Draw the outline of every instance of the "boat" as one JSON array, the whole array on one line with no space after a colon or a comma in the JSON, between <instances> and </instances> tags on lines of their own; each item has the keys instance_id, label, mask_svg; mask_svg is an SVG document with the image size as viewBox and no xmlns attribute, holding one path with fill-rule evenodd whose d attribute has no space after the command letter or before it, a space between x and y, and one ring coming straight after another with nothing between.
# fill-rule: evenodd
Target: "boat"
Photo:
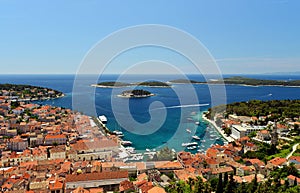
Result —
<instances>
[{"instance_id":1,"label":"boat","mask_svg":"<svg viewBox=\"0 0 300 193\"><path fill-rule=\"evenodd\" d=\"M196 121L195 124L198 125L201 123L198 121Z\"/></svg>"},{"instance_id":2,"label":"boat","mask_svg":"<svg viewBox=\"0 0 300 193\"><path fill-rule=\"evenodd\" d=\"M193 142L189 143L182 143L182 145L183 147L188 146L197 146L199 144L196 142Z\"/></svg>"},{"instance_id":3,"label":"boat","mask_svg":"<svg viewBox=\"0 0 300 193\"><path fill-rule=\"evenodd\" d=\"M197 148L197 146L191 146L186 148L189 150L193 150Z\"/></svg>"},{"instance_id":4,"label":"boat","mask_svg":"<svg viewBox=\"0 0 300 193\"><path fill-rule=\"evenodd\" d=\"M148 152L152 151L150 149L146 149L147 153Z\"/></svg>"},{"instance_id":5,"label":"boat","mask_svg":"<svg viewBox=\"0 0 300 193\"><path fill-rule=\"evenodd\" d=\"M190 129L186 129L187 132L190 133L191 133L191 130Z\"/></svg>"},{"instance_id":6,"label":"boat","mask_svg":"<svg viewBox=\"0 0 300 193\"><path fill-rule=\"evenodd\" d=\"M123 135L123 132L122 131L118 131L117 130L113 131L114 134L119 135Z\"/></svg>"},{"instance_id":7,"label":"boat","mask_svg":"<svg viewBox=\"0 0 300 193\"><path fill-rule=\"evenodd\" d=\"M200 140L201 139L197 136L195 135L191 137L196 140Z\"/></svg>"},{"instance_id":8,"label":"boat","mask_svg":"<svg viewBox=\"0 0 300 193\"><path fill-rule=\"evenodd\" d=\"M121 141L121 144L124 146L128 146L132 145L132 142L130 141Z\"/></svg>"},{"instance_id":9,"label":"boat","mask_svg":"<svg viewBox=\"0 0 300 193\"><path fill-rule=\"evenodd\" d=\"M205 142L207 141L203 139L202 141L201 139L201 142Z\"/></svg>"},{"instance_id":10,"label":"boat","mask_svg":"<svg viewBox=\"0 0 300 193\"><path fill-rule=\"evenodd\" d=\"M99 115L99 120L104 124L108 123L107 122L107 117L105 115L101 115L100 117Z\"/></svg>"}]
</instances>

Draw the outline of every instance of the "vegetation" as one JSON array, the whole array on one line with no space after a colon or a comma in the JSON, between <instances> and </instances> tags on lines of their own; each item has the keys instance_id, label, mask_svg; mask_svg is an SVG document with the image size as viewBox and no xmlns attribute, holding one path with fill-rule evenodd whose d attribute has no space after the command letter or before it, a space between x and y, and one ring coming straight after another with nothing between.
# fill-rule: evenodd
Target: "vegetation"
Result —
<instances>
[{"instance_id":1,"label":"vegetation","mask_svg":"<svg viewBox=\"0 0 300 193\"><path fill-rule=\"evenodd\" d=\"M242 85L259 86L269 85L274 86L300 86L300 80L287 81L269 80L264 80L260 79L248 78L239 76L235 76L233 77L225 78L221 80L217 80L205 82L198 81L186 79L180 79L172 80L169 82L174 83L186 83L199 84L199 83L206 84L204 83L213 84L238 84Z\"/></svg>"},{"instance_id":2,"label":"vegetation","mask_svg":"<svg viewBox=\"0 0 300 193\"><path fill-rule=\"evenodd\" d=\"M277 100L265 101L255 100L251 100L247 102L237 102L230 104L226 105L222 105L214 107L211 109L209 109L209 116L213 117L215 113L224 112L225 112L226 109L226 114L235 114L239 116L253 116L257 117L261 116L265 116L269 115L265 121L266 122L270 120L270 121L274 121L275 119L284 118L298 118L300 113L300 100Z\"/></svg>"},{"instance_id":3,"label":"vegetation","mask_svg":"<svg viewBox=\"0 0 300 193\"><path fill-rule=\"evenodd\" d=\"M157 87L170 87L170 85L166 83L158 81L150 81L135 83L115 82L117 81L110 81L108 82L101 82L97 84L97 86L110 87L119 87L136 86L140 86Z\"/></svg>"},{"instance_id":4,"label":"vegetation","mask_svg":"<svg viewBox=\"0 0 300 193\"><path fill-rule=\"evenodd\" d=\"M35 99L50 98L55 98L61 96L63 96L63 93L59 91L47 88L45 88L37 86L26 85L6 84L0 84L0 95L3 96L9 96L13 98L20 99L30 99L37 98Z\"/></svg>"},{"instance_id":5,"label":"vegetation","mask_svg":"<svg viewBox=\"0 0 300 193\"><path fill-rule=\"evenodd\" d=\"M185 79L174 79L176 80L172 80L168 82L174 83L189 84L194 84L201 83L201 82L193 80Z\"/></svg>"},{"instance_id":6,"label":"vegetation","mask_svg":"<svg viewBox=\"0 0 300 193\"><path fill-rule=\"evenodd\" d=\"M166 188L166 191L170 193L208 193L212 192L233 193L298 193L300 190L300 186L292 185L288 184L288 181L285 181L285 184L281 184L279 178L269 178L267 181L259 183L256 174L253 180L249 183L240 183L235 182L232 175L224 174L224 178L222 174L217 178L210 179L208 182L203 182L202 178L198 176L195 180L190 178L187 182L181 181L175 182L171 182L170 186Z\"/></svg>"},{"instance_id":7,"label":"vegetation","mask_svg":"<svg viewBox=\"0 0 300 193\"><path fill-rule=\"evenodd\" d=\"M154 155L152 159L152 161L167 161L174 160L176 158L176 154L170 149L167 147L165 147L163 148L157 152L158 153Z\"/></svg>"},{"instance_id":8,"label":"vegetation","mask_svg":"<svg viewBox=\"0 0 300 193\"><path fill-rule=\"evenodd\" d=\"M142 86L157 87L170 87L170 85L166 83L158 81L147 81L145 82L137 83L138 86Z\"/></svg>"},{"instance_id":9,"label":"vegetation","mask_svg":"<svg viewBox=\"0 0 300 193\"><path fill-rule=\"evenodd\" d=\"M300 86L300 80L288 81L269 80L256 79L243 77L239 76L233 76L235 77L225 78L223 79L225 80L210 81L207 83L212 84L218 84L222 83L227 84L239 84L255 86L271 85L276 86Z\"/></svg>"},{"instance_id":10,"label":"vegetation","mask_svg":"<svg viewBox=\"0 0 300 193\"><path fill-rule=\"evenodd\" d=\"M131 97L135 98L133 97L144 97L150 96L154 95L150 92L146 90L138 89L136 90L131 90L123 91L121 95L122 96Z\"/></svg>"},{"instance_id":11,"label":"vegetation","mask_svg":"<svg viewBox=\"0 0 300 193\"><path fill-rule=\"evenodd\" d=\"M130 86L133 84L123 82L109 81L107 82L101 82L96 85L108 87L125 87Z\"/></svg>"}]
</instances>

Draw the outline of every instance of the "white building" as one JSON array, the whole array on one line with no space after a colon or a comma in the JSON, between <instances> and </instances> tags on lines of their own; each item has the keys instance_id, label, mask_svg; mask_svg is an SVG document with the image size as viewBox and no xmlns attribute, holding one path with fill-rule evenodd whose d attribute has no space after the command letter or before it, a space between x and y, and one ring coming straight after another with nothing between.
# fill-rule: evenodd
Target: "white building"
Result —
<instances>
[{"instance_id":1,"label":"white building","mask_svg":"<svg viewBox=\"0 0 300 193\"><path fill-rule=\"evenodd\" d=\"M241 125L232 125L231 129L232 133L231 135L234 139L238 139L249 135L252 132L259 131L265 129L265 127L261 126L257 126Z\"/></svg>"}]
</instances>

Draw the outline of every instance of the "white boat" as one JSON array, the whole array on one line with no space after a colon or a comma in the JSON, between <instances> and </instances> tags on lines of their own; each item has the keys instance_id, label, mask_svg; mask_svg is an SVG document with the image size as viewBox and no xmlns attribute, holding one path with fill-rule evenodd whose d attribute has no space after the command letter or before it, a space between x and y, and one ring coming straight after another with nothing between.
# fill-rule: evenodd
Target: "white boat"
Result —
<instances>
[{"instance_id":1,"label":"white boat","mask_svg":"<svg viewBox=\"0 0 300 193\"><path fill-rule=\"evenodd\" d=\"M199 125L201 123L197 121L197 122L194 123L197 125Z\"/></svg>"},{"instance_id":2,"label":"white boat","mask_svg":"<svg viewBox=\"0 0 300 193\"><path fill-rule=\"evenodd\" d=\"M196 140L200 140L201 139L197 136L195 135L191 137Z\"/></svg>"},{"instance_id":3,"label":"white boat","mask_svg":"<svg viewBox=\"0 0 300 193\"><path fill-rule=\"evenodd\" d=\"M104 124L108 123L107 122L107 117L105 115L101 115L100 117L99 115L99 120Z\"/></svg>"},{"instance_id":4,"label":"white boat","mask_svg":"<svg viewBox=\"0 0 300 193\"><path fill-rule=\"evenodd\" d=\"M191 133L191 130L190 129L186 129L187 132L190 133Z\"/></svg>"},{"instance_id":5,"label":"white boat","mask_svg":"<svg viewBox=\"0 0 300 193\"><path fill-rule=\"evenodd\" d=\"M147 153L148 152L152 151L150 149L146 149Z\"/></svg>"},{"instance_id":6,"label":"white boat","mask_svg":"<svg viewBox=\"0 0 300 193\"><path fill-rule=\"evenodd\" d=\"M182 143L182 145L183 147L188 146L197 146L199 144L196 142L193 142L189 143Z\"/></svg>"},{"instance_id":7,"label":"white boat","mask_svg":"<svg viewBox=\"0 0 300 193\"><path fill-rule=\"evenodd\" d=\"M122 131L118 131L117 130L113 131L114 134L119 135L123 135L123 132Z\"/></svg>"},{"instance_id":8,"label":"white boat","mask_svg":"<svg viewBox=\"0 0 300 193\"><path fill-rule=\"evenodd\" d=\"M125 146L129 146L133 144L132 143L131 141L121 141L121 144Z\"/></svg>"},{"instance_id":9,"label":"white boat","mask_svg":"<svg viewBox=\"0 0 300 193\"><path fill-rule=\"evenodd\" d=\"M201 142L205 142L207 141L203 139L202 141L201 139Z\"/></svg>"},{"instance_id":10,"label":"white boat","mask_svg":"<svg viewBox=\"0 0 300 193\"><path fill-rule=\"evenodd\" d=\"M187 147L188 150L193 150L197 148L197 146L190 146L192 147Z\"/></svg>"}]
</instances>

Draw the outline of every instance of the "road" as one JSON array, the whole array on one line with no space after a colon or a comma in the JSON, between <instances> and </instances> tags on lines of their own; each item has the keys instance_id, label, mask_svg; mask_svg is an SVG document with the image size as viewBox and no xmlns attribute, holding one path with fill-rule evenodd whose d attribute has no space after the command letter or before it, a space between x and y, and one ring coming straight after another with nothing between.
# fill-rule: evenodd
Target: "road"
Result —
<instances>
[{"instance_id":1,"label":"road","mask_svg":"<svg viewBox=\"0 0 300 193\"><path fill-rule=\"evenodd\" d=\"M297 148L300 143L296 143L298 144L293 145L292 150L287 156L286 159L289 159L297 149Z\"/></svg>"}]
</instances>

